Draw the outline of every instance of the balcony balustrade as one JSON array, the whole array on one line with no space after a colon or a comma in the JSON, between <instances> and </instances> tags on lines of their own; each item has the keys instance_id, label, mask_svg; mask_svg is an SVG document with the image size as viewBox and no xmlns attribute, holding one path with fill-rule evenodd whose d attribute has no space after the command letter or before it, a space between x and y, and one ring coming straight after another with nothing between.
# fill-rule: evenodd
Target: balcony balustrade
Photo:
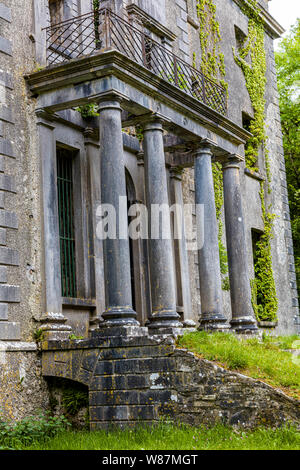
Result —
<instances>
[{"instance_id":1,"label":"balcony balustrade","mask_svg":"<svg viewBox=\"0 0 300 470\"><path fill-rule=\"evenodd\" d=\"M128 58L144 67L166 82L174 86L225 116L227 112L227 96L225 88L207 77L202 73L152 39L149 35L114 13L110 10L104 8L60 23L46 28L47 42L47 66L52 67L76 59L105 52L105 50L115 49Z\"/></svg>"}]
</instances>

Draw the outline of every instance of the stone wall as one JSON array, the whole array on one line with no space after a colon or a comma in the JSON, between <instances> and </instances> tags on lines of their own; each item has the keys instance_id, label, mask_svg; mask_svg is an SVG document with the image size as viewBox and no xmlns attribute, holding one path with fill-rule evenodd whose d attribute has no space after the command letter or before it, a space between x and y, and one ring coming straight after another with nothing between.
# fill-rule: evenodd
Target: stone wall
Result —
<instances>
[{"instance_id":1,"label":"stone wall","mask_svg":"<svg viewBox=\"0 0 300 470\"><path fill-rule=\"evenodd\" d=\"M11 420L18 420L27 416L31 416L40 411L44 412L49 409L49 399L47 386L46 382L42 376L41 367L41 354L37 354L37 349L35 343L22 343L0 342L0 419Z\"/></svg>"},{"instance_id":2,"label":"stone wall","mask_svg":"<svg viewBox=\"0 0 300 470\"><path fill-rule=\"evenodd\" d=\"M258 425L280 426L288 421L300 426L300 403L260 381L229 371L209 361L197 357L189 351L177 349L171 337L150 337L146 336L124 337L104 337L103 333L88 341L50 342L44 344L43 362L43 374L48 377L62 377L82 383L89 387L90 412L90 429L108 428L111 424L123 425L142 423L151 423L168 416L175 420L195 425L221 422L244 427L254 427Z\"/></svg>"}]
</instances>

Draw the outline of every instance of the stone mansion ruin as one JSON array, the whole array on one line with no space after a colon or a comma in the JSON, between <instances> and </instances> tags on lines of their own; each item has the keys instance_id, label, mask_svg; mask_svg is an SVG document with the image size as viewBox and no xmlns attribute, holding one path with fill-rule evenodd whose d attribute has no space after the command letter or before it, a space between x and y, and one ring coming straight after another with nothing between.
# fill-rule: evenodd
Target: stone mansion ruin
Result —
<instances>
[{"instance_id":1,"label":"stone mansion ruin","mask_svg":"<svg viewBox=\"0 0 300 470\"><path fill-rule=\"evenodd\" d=\"M273 42L284 30L268 12L268 0L0 0L0 392L0 411L7 418L19 419L49 405L49 382L55 377L86 385L89 395L90 424L93 429L116 423L152 422L168 412L188 422L211 422L221 418L231 423L258 423L263 415L272 422L300 418L293 400L261 383L228 372L175 347L174 337L190 327L252 335L264 331L280 334L298 334L300 324L274 58ZM151 205L195 205L190 218L182 225L181 236L133 239L127 236L102 239L97 234L100 204L109 204L119 210L120 198L127 197L127 206L120 211L117 226L132 221L129 209L138 203L150 211ZM196 228L204 234L203 246L190 250L187 235ZM263 108L265 121L255 142L255 125ZM255 78L256 97L248 90L247 72ZM163 223L174 230L174 216L169 213ZM270 401L276 394L277 406L271 410ZM262 265L267 273L268 284L264 284Z\"/></svg>"}]
</instances>

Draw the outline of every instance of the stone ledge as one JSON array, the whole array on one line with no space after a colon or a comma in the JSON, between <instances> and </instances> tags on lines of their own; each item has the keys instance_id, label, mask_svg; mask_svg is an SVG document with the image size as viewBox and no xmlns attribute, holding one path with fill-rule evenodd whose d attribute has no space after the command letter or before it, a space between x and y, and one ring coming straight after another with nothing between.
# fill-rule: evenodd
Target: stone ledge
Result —
<instances>
[{"instance_id":1,"label":"stone ledge","mask_svg":"<svg viewBox=\"0 0 300 470\"><path fill-rule=\"evenodd\" d=\"M8 352L33 352L37 351L37 347L36 343L31 342L11 341L0 341L0 351L3 352L3 351Z\"/></svg>"}]
</instances>

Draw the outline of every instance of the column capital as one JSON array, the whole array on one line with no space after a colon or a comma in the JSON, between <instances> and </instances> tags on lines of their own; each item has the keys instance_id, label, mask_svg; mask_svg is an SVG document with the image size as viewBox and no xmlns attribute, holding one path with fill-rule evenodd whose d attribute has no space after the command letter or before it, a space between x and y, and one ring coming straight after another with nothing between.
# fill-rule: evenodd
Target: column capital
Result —
<instances>
[{"instance_id":1,"label":"column capital","mask_svg":"<svg viewBox=\"0 0 300 470\"><path fill-rule=\"evenodd\" d=\"M234 154L232 154L228 156L226 161L222 163L222 167L223 171L227 169L234 168L240 170L241 166L240 167L241 163L245 160L240 155Z\"/></svg>"},{"instance_id":2,"label":"column capital","mask_svg":"<svg viewBox=\"0 0 300 470\"><path fill-rule=\"evenodd\" d=\"M49 128L49 129L54 130L55 128L54 119L55 121L53 113L50 113L46 111L42 108L38 108L35 112L37 117L37 125L42 125Z\"/></svg>"},{"instance_id":3,"label":"column capital","mask_svg":"<svg viewBox=\"0 0 300 470\"><path fill-rule=\"evenodd\" d=\"M195 150L194 152L196 158L199 154L205 153L209 153L212 154L214 149L216 146L215 142L209 139L202 139L200 143L195 144Z\"/></svg>"},{"instance_id":4,"label":"column capital","mask_svg":"<svg viewBox=\"0 0 300 470\"><path fill-rule=\"evenodd\" d=\"M110 91L104 92L94 97L93 98L92 102L97 102L99 111L106 109L110 109L111 108L122 110L121 104L127 101L129 101L129 98L125 95L117 91L113 90L108 90Z\"/></svg>"},{"instance_id":5,"label":"column capital","mask_svg":"<svg viewBox=\"0 0 300 470\"><path fill-rule=\"evenodd\" d=\"M139 119L139 124L142 128L142 132L154 130L159 130L163 131L163 125L166 123L170 122L170 119L169 119L163 115L157 112L152 112L154 113L149 113L138 117Z\"/></svg>"},{"instance_id":6,"label":"column capital","mask_svg":"<svg viewBox=\"0 0 300 470\"><path fill-rule=\"evenodd\" d=\"M175 166L171 166L169 172L170 170L170 178L175 179L181 181L182 179L182 174L184 170L184 168Z\"/></svg>"}]
</instances>

